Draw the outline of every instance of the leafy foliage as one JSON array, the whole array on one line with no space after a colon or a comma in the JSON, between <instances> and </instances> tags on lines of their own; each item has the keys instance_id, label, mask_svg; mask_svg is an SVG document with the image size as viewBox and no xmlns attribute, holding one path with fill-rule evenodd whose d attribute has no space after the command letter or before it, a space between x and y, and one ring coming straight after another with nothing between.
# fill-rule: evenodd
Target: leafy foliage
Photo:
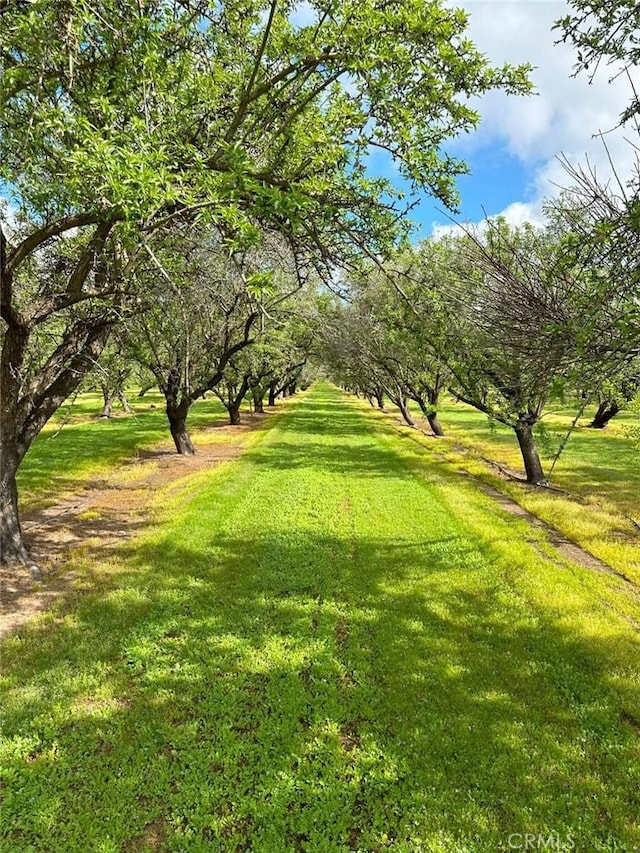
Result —
<instances>
[{"instance_id":1,"label":"leafy foliage","mask_svg":"<svg viewBox=\"0 0 640 853\"><path fill-rule=\"evenodd\" d=\"M640 103L637 92L633 87L632 71L640 65L640 10L635 0L570 0L571 13L556 21L555 28L562 31L562 41L572 43L577 50L576 73L588 71L592 80L602 61L614 66L614 76L627 71L632 88L633 96L631 103L621 116L621 123L625 123L640 115Z\"/></svg>"}]
</instances>

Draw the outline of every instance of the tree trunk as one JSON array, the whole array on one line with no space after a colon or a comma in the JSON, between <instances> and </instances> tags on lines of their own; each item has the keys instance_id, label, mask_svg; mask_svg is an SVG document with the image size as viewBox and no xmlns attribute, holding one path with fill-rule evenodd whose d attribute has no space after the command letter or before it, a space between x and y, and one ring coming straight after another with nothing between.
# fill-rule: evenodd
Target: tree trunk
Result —
<instances>
[{"instance_id":1,"label":"tree trunk","mask_svg":"<svg viewBox=\"0 0 640 853\"><path fill-rule=\"evenodd\" d=\"M264 413L264 392L257 389L253 389L252 396L254 407L254 412L259 413Z\"/></svg>"},{"instance_id":2,"label":"tree trunk","mask_svg":"<svg viewBox=\"0 0 640 853\"><path fill-rule=\"evenodd\" d=\"M189 409L189 405L183 401L176 405L167 401L166 411L169 422L171 434L178 454L188 456L195 455L196 452L187 428L187 418Z\"/></svg>"},{"instance_id":3,"label":"tree trunk","mask_svg":"<svg viewBox=\"0 0 640 853\"><path fill-rule=\"evenodd\" d=\"M411 427L415 427L415 422L414 422L409 410L407 400L403 396L398 399L398 406L403 418L407 424Z\"/></svg>"},{"instance_id":4,"label":"tree trunk","mask_svg":"<svg viewBox=\"0 0 640 853\"><path fill-rule=\"evenodd\" d=\"M597 429L604 429L612 418L617 414L618 414L621 408L615 400L608 399L601 402L595 415L589 427Z\"/></svg>"},{"instance_id":5,"label":"tree trunk","mask_svg":"<svg viewBox=\"0 0 640 853\"><path fill-rule=\"evenodd\" d=\"M228 398L227 407L231 425L239 425L241 421L240 412L240 408L243 400L247 393L249 385L247 378L245 377L235 395L230 390Z\"/></svg>"},{"instance_id":6,"label":"tree trunk","mask_svg":"<svg viewBox=\"0 0 640 853\"><path fill-rule=\"evenodd\" d=\"M18 494L16 476L20 461L19 454L5 444L3 448L2 459L2 470L0 480L0 563L18 563L29 567L35 580L41 580L41 575L39 569L32 561L24 545L19 517Z\"/></svg>"},{"instance_id":7,"label":"tree trunk","mask_svg":"<svg viewBox=\"0 0 640 853\"><path fill-rule=\"evenodd\" d=\"M276 404L277 388L277 383L273 383L269 386L268 395L268 406L273 408Z\"/></svg>"},{"instance_id":8,"label":"tree trunk","mask_svg":"<svg viewBox=\"0 0 640 853\"><path fill-rule=\"evenodd\" d=\"M131 415L132 411L130 405L126 396L123 392L118 392L117 396L119 400L124 412Z\"/></svg>"},{"instance_id":9,"label":"tree trunk","mask_svg":"<svg viewBox=\"0 0 640 853\"><path fill-rule=\"evenodd\" d=\"M107 419L111 417L112 411L112 405L113 397L110 392L107 386L103 385L102 390L104 404L100 416L101 419Z\"/></svg>"},{"instance_id":10,"label":"tree trunk","mask_svg":"<svg viewBox=\"0 0 640 853\"><path fill-rule=\"evenodd\" d=\"M379 409L383 411L385 410L384 393L380 390L376 390L375 395L376 401Z\"/></svg>"},{"instance_id":11,"label":"tree trunk","mask_svg":"<svg viewBox=\"0 0 640 853\"><path fill-rule=\"evenodd\" d=\"M440 437L444 436L444 432L439 422L437 412L438 411L432 410L427 413L426 417L435 436Z\"/></svg>"},{"instance_id":12,"label":"tree trunk","mask_svg":"<svg viewBox=\"0 0 640 853\"><path fill-rule=\"evenodd\" d=\"M533 434L533 425L527 422L519 421L514 428L520 448L525 468L528 483L535 485L547 485L547 480L544 473L535 442Z\"/></svg>"}]
</instances>

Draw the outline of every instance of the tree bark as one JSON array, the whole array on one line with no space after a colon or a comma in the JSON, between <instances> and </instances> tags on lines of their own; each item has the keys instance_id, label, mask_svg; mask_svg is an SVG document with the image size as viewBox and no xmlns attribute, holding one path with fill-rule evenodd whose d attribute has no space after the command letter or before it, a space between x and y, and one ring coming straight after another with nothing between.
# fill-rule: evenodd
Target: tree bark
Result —
<instances>
[{"instance_id":1,"label":"tree bark","mask_svg":"<svg viewBox=\"0 0 640 853\"><path fill-rule=\"evenodd\" d=\"M231 425L239 425L241 421L240 412L240 408L243 400L248 391L249 385L247 378L245 377L235 394L230 389L226 405L229 415Z\"/></svg>"},{"instance_id":2,"label":"tree bark","mask_svg":"<svg viewBox=\"0 0 640 853\"><path fill-rule=\"evenodd\" d=\"M600 429L604 429L612 418L620 412L621 408L614 399L608 399L601 402L595 415L592 421L589 425L590 428Z\"/></svg>"},{"instance_id":3,"label":"tree bark","mask_svg":"<svg viewBox=\"0 0 640 853\"><path fill-rule=\"evenodd\" d=\"M264 413L264 392L258 389L254 389L252 393L252 397L254 406L254 412L259 413Z\"/></svg>"},{"instance_id":4,"label":"tree bark","mask_svg":"<svg viewBox=\"0 0 640 853\"><path fill-rule=\"evenodd\" d=\"M132 412L129 402L125 394L121 391L116 393L124 412L127 414L131 414Z\"/></svg>"},{"instance_id":5,"label":"tree bark","mask_svg":"<svg viewBox=\"0 0 640 853\"><path fill-rule=\"evenodd\" d=\"M520 420L514 428L520 448L525 468L528 483L535 485L547 485L547 481L541 463L533 434L533 424Z\"/></svg>"},{"instance_id":6,"label":"tree bark","mask_svg":"<svg viewBox=\"0 0 640 853\"><path fill-rule=\"evenodd\" d=\"M17 563L30 567L33 579L40 580L41 576L38 568L31 559L24 544L19 515L18 494L16 475L21 460L19 454L15 450L4 445L2 455L2 469L0 479L0 563Z\"/></svg>"},{"instance_id":7,"label":"tree bark","mask_svg":"<svg viewBox=\"0 0 640 853\"><path fill-rule=\"evenodd\" d=\"M426 416L432 430L435 436L440 437L444 436L444 432L438 418L437 411L433 410L428 411Z\"/></svg>"},{"instance_id":8,"label":"tree bark","mask_svg":"<svg viewBox=\"0 0 640 853\"><path fill-rule=\"evenodd\" d=\"M195 455L196 451L187 428L187 418L189 409L189 405L187 401L181 401L179 405L167 400L166 412L169 421L170 431L178 454L188 456Z\"/></svg>"},{"instance_id":9,"label":"tree bark","mask_svg":"<svg viewBox=\"0 0 640 853\"><path fill-rule=\"evenodd\" d=\"M375 398L379 409L383 411L385 410L384 394L383 391L378 389L375 393Z\"/></svg>"},{"instance_id":10,"label":"tree bark","mask_svg":"<svg viewBox=\"0 0 640 853\"><path fill-rule=\"evenodd\" d=\"M428 421L434 435L438 437L444 436L444 432L439 422L436 410L428 406L424 398L417 394L413 394L413 398L418 404L424 416Z\"/></svg>"},{"instance_id":11,"label":"tree bark","mask_svg":"<svg viewBox=\"0 0 640 853\"><path fill-rule=\"evenodd\" d=\"M273 383L269 386L268 393L268 406L273 408L276 404L277 388L277 382Z\"/></svg>"},{"instance_id":12,"label":"tree bark","mask_svg":"<svg viewBox=\"0 0 640 853\"><path fill-rule=\"evenodd\" d=\"M411 427L415 427L415 422L414 422L409 410L407 400L403 397L398 398L398 406L403 418L407 424Z\"/></svg>"},{"instance_id":13,"label":"tree bark","mask_svg":"<svg viewBox=\"0 0 640 853\"><path fill-rule=\"evenodd\" d=\"M113 398L107 386L103 385L102 390L104 404L100 416L101 419L107 419L111 417L112 411L112 404Z\"/></svg>"}]
</instances>

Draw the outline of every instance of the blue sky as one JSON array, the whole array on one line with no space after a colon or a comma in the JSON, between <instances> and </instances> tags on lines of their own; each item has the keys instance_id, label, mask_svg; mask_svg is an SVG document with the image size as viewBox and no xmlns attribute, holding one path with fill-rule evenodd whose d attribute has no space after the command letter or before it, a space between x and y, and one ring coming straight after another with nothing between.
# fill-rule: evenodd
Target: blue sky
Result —
<instances>
[{"instance_id":1,"label":"blue sky","mask_svg":"<svg viewBox=\"0 0 640 853\"><path fill-rule=\"evenodd\" d=\"M555 21L568 11L568 4L559 0L451 0L451 5L463 7L470 16L469 35L478 47L494 64L530 62L536 67L532 75L537 95L526 98L509 97L501 93L492 93L473 102L483 118L479 130L463 139L452 141L447 147L448 152L466 160L473 174L458 181L462 199L459 220L476 222L484 218L483 209L490 215L502 214L516 225L525 220L540 221L542 200L556 195L568 179L557 158L562 153L573 163L591 163L604 180L610 175L607 152L601 140L593 135L604 132L608 147L621 177L630 178L633 160L633 149L625 139L630 132L612 131L619 115L632 97L629 81L623 76L609 83L616 69L603 65L591 84L586 75L571 76L576 55L572 46L554 44L560 35L551 29ZM413 213L422 237L449 227L452 223L432 199L426 198ZM636 84L640 86L640 71L636 70Z\"/></svg>"},{"instance_id":2,"label":"blue sky","mask_svg":"<svg viewBox=\"0 0 640 853\"><path fill-rule=\"evenodd\" d=\"M575 54L573 46L554 44L560 34L552 31L553 23L571 8L563 0L444 0L451 5L464 8L469 14L469 35L481 51L495 64L529 62L535 66L532 77L537 94L530 97L510 97L496 91L472 102L483 118L478 130L446 145L447 152L465 160L471 169L471 175L461 178L458 185L462 199L459 221L478 222L486 215L503 215L515 225L527 220L540 222L542 200L556 194L567 178L556 157L562 153L573 163L590 163L605 180L610 173L607 153L601 139L594 139L594 134L610 131L632 96L630 82L622 76L610 83L614 69L603 65L591 84L586 75L572 76ZM425 195L411 214L418 227L417 237L424 237L452 227L450 219L440 204ZM607 146L622 179L630 178L634 156L632 148L624 138L630 134L619 130L606 134ZM397 182L397 171L383 155L375 154L371 156L372 171ZM301 0L294 13L302 24L308 23L313 10L306 0ZM636 86L640 92L640 70L636 69ZM0 186L0 193L8 195L6 187Z\"/></svg>"}]
</instances>

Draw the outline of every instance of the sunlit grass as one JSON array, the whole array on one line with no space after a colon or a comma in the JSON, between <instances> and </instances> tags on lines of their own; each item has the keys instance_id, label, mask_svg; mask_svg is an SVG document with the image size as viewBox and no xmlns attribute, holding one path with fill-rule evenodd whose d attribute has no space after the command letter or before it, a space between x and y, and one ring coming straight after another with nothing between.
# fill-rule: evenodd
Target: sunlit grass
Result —
<instances>
[{"instance_id":1,"label":"sunlit grass","mask_svg":"<svg viewBox=\"0 0 640 853\"><path fill-rule=\"evenodd\" d=\"M418 438L433 460L447 460L454 470L469 472L507 494L527 509L621 573L640 583L640 537L637 525L640 521L640 466L637 442L628 436L638 417L631 413L625 414L603 431L588 429L593 412L587 412L572 435L553 472L553 484L568 494L524 486L504 479L487 461L492 460L509 469L522 472L522 460L513 431L497 423L490 423L486 416L464 404L448 400L443 405L440 418L447 435L442 439ZM545 434L539 440L541 455L548 471L552 456L575 415L568 409L552 412L545 419ZM411 431L414 440L420 434Z\"/></svg>"},{"instance_id":2,"label":"sunlit grass","mask_svg":"<svg viewBox=\"0 0 640 853\"><path fill-rule=\"evenodd\" d=\"M130 415L121 414L109 419L100 419L101 397L95 394L82 395L63 407L42 432L30 449L19 471L18 482L23 509L30 509L48 502L54 502L65 492L79 488L88 481L107 476L114 466L161 442L173 447L161 395L149 391L142 400L133 397L130 402L134 413ZM197 402L192 408L188 422L197 444L212 440L209 436L201 432L205 427L227 423L226 413L217 398Z\"/></svg>"},{"instance_id":3,"label":"sunlit grass","mask_svg":"<svg viewBox=\"0 0 640 853\"><path fill-rule=\"evenodd\" d=\"M589 410L578 423L553 470L553 484L593 501L599 500L609 503L623 513L640 515L640 449L636 441L628 437L631 427L637 424L638 416L632 413L623 413L613 419L605 430L595 430L588 427L594 413ZM489 457L516 470L523 471L523 465L514 431L496 422L490 423L486 416L463 403L446 401L442 409L441 420L451 438L470 444ZM549 470L554 456L576 413L570 409L558 409L548 413L542 420L542 431L538 433L537 441L545 470Z\"/></svg>"},{"instance_id":4,"label":"sunlit grass","mask_svg":"<svg viewBox=\"0 0 640 853\"><path fill-rule=\"evenodd\" d=\"M110 565L79 562L79 578L95 590L47 615L5 643L4 807L2 817L6 848L19 853L47 851L121 853L128 851L307 853L387 850L393 853L498 853L509 850L509 835L531 833L559 838L556 850L629 852L640 845L639 654L637 602L621 592L614 579L541 557L544 535L505 513L442 461L429 461L423 449L327 387L320 387L250 440L243 456L189 480L193 497L160 495L158 524Z\"/></svg>"}]
</instances>

